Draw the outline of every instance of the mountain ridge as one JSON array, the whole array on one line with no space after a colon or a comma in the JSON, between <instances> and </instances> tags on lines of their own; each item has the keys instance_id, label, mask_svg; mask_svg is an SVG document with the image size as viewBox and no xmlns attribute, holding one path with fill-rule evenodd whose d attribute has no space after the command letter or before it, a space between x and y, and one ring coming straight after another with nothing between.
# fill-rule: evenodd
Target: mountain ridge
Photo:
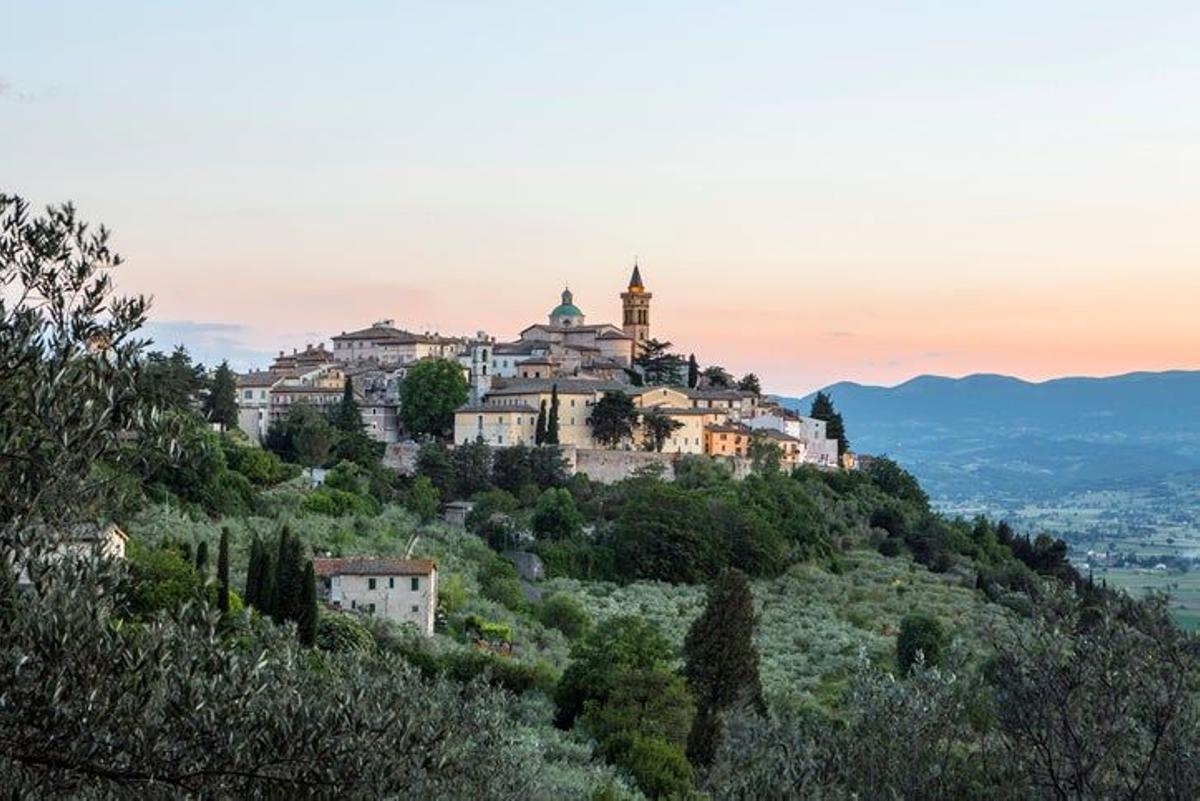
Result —
<instances>
[{"instance_id":1,"label":"mountain ridge","mask_svg":"<svg viewBox=\"0 0 1200 801\"><path fill-rule=\"evenodd\" d=\"M979 373L957 378L923 374L889 388L846 381L824 387L844 419L854 451L889 455L909 467L938 496L954 499L992 493L1007 496L1038 495L1048 491L1080 490L1130 480L1146 480L1200 468L1200 371L1138 371L1107 377L1065 377L1036 382L999 374ZM798 398L778 397L782 405L805 412L811 403L814 393Z\"/></svg>"}]
</instances>

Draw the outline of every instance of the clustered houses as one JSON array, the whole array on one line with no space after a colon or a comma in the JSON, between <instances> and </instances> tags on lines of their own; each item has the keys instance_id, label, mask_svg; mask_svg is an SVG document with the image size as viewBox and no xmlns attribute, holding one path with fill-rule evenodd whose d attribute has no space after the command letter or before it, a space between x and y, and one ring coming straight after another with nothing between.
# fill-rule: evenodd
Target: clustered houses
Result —
<instances>
[{"instance_id":1,"label":"clustered houses","mask_svg":"<svg viewBox=\"0 0 1200 801\"><path fill-rule=\"evenodd\" d=\"M271 424L283 417L293 403L306 402L319 407L339 403L346 378L351 378L368 434L389 444L401 440L398 411L400 385L410 366L431 357L458 361L470 388L470 401L455 414L454 443L482 442L495 446L535 443L538 415L558 395L559 444L584 449L597 449L590 423L590 411L606 392L625 392L644 415L652 410L677 424L663 443L663 453L749 458L752 440L776 444L785 465L808 463L831 468L839 465L837 442L826 437L825 422L800 416L747 391L708 387L660 386L638 387L631 384L635 363L650 339L650 300L636 263L625 291L620 293L622 324L590 323L568 288L545 321L525 327L514 342L498 342L483 331L467 338L406 331L388 320L332 337L333 349L313 345L289 355L281 353L269 369L241 375L239 382L240 428L261 442ZM638 450L646 444L641 425L621 448Z\"/></svg>"}]
</instances>

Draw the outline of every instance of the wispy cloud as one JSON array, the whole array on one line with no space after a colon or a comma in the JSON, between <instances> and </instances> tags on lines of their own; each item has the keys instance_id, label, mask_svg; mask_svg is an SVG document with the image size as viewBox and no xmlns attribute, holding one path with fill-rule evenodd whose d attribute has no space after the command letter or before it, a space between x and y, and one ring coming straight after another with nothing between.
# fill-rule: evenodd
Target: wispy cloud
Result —
<instances>
[{"instance_id":1,"label":"wispy cloud","mask_svg":"<svg viewBox=\"0 0 1200 801\"><path fill-rule=\"evenodd\" d=\"M150 349L166 351L180 345L186 348L195 360L208 364L215 364L227 359L235 370L244 370L265 365L272 357L272 352L254 345L249 327L238 324L185 320L148 322L144 330L145 336L151 340Z\"/></svg>"},{"instance_id":2,"label":"wispy cloud","mask_svg":"<svg viewBox=\"0 0 1200 801\"><path fill-rule=\"evenodd\" d=\"M0 100L5 99L19 101L28 101L33 99L33 94L19 89L13 81L4 76L0 75Z\"/></svg>"}]
</instances>

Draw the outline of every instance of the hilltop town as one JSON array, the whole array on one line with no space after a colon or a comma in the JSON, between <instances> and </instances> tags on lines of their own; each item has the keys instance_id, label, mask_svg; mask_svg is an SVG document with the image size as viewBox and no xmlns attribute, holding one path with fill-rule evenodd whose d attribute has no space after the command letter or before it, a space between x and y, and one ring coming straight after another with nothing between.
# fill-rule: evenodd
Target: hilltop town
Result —
<instances>
[{"instance_id":1,"label":"hilltop town","mask_svg":"<svg viewBox=\"0 0 1200 801\"><path fill-rule=\"evenodd\" d=\"M737 476L749 472L757 444L771 449L785 468L808 464L827 469L855 466L854 454L840 451L838 438L829 436L826 420L802 416L768 399L752 374L737 382L719 366L701 370L694 356L686 359L670 352L671 345L651 336L651 294L636 263L625 289L620 295L621 324L590 321L567 288L543 321L524 327L513 340L502 341L481 330L468 337L409 331L389 319L331 336L332 350L322 343L279 353L269 367L237 376L238 428L259 443L296 403L329 409L341 401L348 381L361 412L365 433L388 446L388 462L405 470L416 447L399 414L402 383L412 366L435 358L459 364L469 392L469 400L454 413L453 443L481 442L496 447L543 444L549 419L553 419L553 443L560 447L571 469L602 481L617 480L652 462L668 468L683 455L705 455L726 462ZM597 432L593 413L608 395L630 399L629 431L617 438Z\"/></svg>"}]
</instances>

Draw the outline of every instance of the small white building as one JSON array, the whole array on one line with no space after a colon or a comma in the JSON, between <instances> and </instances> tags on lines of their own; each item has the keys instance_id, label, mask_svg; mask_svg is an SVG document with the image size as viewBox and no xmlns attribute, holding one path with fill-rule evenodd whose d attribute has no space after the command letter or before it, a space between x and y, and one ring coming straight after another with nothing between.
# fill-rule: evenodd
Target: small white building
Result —
<instances>
[{"instance_id":1,"label":"small white building","mask_svg":"<svg viewBox=\"0 0 1200 801\"><path fill-rule=\"evenodd\" d=\"M49 539L53 543L53 547L42 555L42 559L47 562L53 562L64 557L80 558L97 557L105 559L125 559L128 540L128 535L114 523L101 526L82 524L71 527L60 533L56 533L48 529L40 529L39 536ZM22 566L18 573L18 584L27 586L31 581L27 566Z\"/></svg>"},{"instance_id":2,"label":"small white building","mask_svg":"<svg viewBox=\"0 0 1200 801\"><path fill-rule=\"evenodd\" d=\"M366 557L346 558L314 558L313 565L322 596L335 608L380 616L398 623L412 623L426 636L433 635L437 602L437 566L432 559L385 559Z\"/></svg>"}]
</instances>

